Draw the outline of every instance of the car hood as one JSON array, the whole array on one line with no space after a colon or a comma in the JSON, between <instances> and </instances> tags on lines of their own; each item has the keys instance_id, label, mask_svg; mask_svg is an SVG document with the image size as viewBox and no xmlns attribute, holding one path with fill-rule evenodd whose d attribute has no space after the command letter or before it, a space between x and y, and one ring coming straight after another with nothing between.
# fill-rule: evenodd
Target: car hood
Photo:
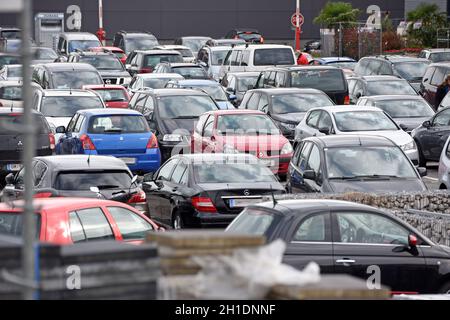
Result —
<instances>
[{"instance_id":1,"label":"car hood","mask_svg":"<svg viewBox=\"0 0 450 320\"><path fill-rule=\"evenodd\" d=\"M231 146L241 152L248 151L276 150L280 150L288 140L282 135L276 135L268 136L270 135L252 136L254 135L248 136L243 135L233 136L216 136L218 144L227 145Z\"/></svg>"},{"instance_id":2,"label":"car hood","mask_svg":"<svg viewBox=\"0 0 450 320\"><path fill-rule=\"evenodd\" d=\"M194 118L196 119L165 119L160 122L161 129L162 133L163 133L167 134L172 133L176 130L181 130L189 132L189 134L192 134L194 130L195 125L198 120L198 118Z\"/></svg>"},{"instance_id":3,"label":"car hood","mask_svg":"<svg viewBox=\"0 0 450 320\"><path fill-rule=\"evenodd\" d=\"M401 146L402 146L413 141L410 135L404 131L402 130L380 130L378 131L368 131L346 132L342 132L339 134L361 135L365 135L382 136L387 138L393 141L396 145Z\"/></svg>"},{"instance_id":4,"label":"car hood","mask_svg":"<svg viewBox=\"0 0 450 320\"><path fill-rule=\"evenodd\" d=\"M304 117L306 113L307 112L296 112L296 113L276 114L270 114L271 118L277 121L286 123L297 124L295 125L299 124Z\"/></svg>"},{"instance_id":5,"label":"car hood","mask_svg":"<svg viewBox=\"0 0 450 320\"><path fill-rule=\"evenodd\" d=\"M329 183L331 187L333 192L339 193L352 192L399 192L403 191L407 192L418 191L426 191L426 189L419 179L413 179L407 180L401 179L397 180L393 180L379 179L381 180L369 179L371 180L357 181L329 180Z\"/></svg>"},{"instance_id":6,"label":"car hood","mask_svg":"<svg viewBox=\"0 0 450 320\"><path fill-rule=\"evenodd\" d=\"M399 125L402 124L406 126L409 132L418 127L422 125L423 122L429 120L430 117L417 117L411 118L393 118L395 122Z\"/></svg>"}]
</instances>

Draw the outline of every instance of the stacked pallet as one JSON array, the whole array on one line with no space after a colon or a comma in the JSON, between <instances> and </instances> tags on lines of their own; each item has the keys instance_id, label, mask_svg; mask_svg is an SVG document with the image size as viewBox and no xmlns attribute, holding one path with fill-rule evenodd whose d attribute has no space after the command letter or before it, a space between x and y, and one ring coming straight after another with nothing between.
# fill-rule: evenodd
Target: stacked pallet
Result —
<instances>
[{"instance_id":1,"label":"stacked pallet","mask_svg":"<svg viewBox=\"0 0 450 320\"><path fill-rule=\"evenodd\" d=\"M193 231L154 233L149 234L147 240L150 242L157 242L162 272L166 276L181 275L192 275L197 273L202 268L191 258L196 256L217 255L231 255L235 249L248 249L257 247L263 245L265 241L264 237L251 235L232 234L219 231L191 230Z\"/></svg>"}]
</instances>

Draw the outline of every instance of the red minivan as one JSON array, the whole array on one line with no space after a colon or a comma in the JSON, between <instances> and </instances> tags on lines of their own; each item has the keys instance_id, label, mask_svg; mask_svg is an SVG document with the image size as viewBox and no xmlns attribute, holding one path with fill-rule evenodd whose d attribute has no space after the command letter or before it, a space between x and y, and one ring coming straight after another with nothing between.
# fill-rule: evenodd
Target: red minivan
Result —
<instances>
[{"instance_id":1,"label":"red minivan","mask_svg":"<svg viewBox=\"0 0 450 320\"><path fill-rule=\"evenodd\" d=\"M249 110L221 110L204 113L200 118L194 131L192 141L192 151L195 153L249 153L254 155L264 163L275 173L282 177L286 175L289 163L293 153L293 149L289 141L282 134L271 118L261 111Z\"/></svg>"},{"instance_id":2,"label":"red minivan","mask_svg":"<svg viewBox=\"0 0 450 320\"><path fill-rule=\"evenodd\" d=\"M87 198L44 198L35 200L34 204L37 209L36 216L36 236L40 241L63 245L96 240L112 240L123 241L134 244L139 244L143 242L148 232L164 230L153 221L130 206L125 204L113 201ZM23 227L22 201L17 201L10 204L0 203L0 234L15 236L21 236Z\"/></svg>"}]
</instances>

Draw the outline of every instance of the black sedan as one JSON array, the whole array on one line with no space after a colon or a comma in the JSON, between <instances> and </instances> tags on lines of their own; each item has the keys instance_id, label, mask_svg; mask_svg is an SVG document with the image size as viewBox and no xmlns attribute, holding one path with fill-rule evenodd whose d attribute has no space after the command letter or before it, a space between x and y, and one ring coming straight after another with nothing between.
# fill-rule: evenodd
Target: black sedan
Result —
<instances>
[{"instance_id":1,"label":"black sedan","mask_svg":"<svg viewBox=\"0 0 450 320\"><path fill-rule=\"evenodd\" d=\"M281 239L288 244L284 256L284 262L300 269L304 268L309 262L314 261L319 264L322 273L344 273L365 279L372 278L376 271L382 285L390 287L392 291L401 292L436 293L450 293L450 247L439 245L434 243L412 227L389 213L367 206L349 202L322 199L320 200L284 200L276 202L268 202L247 207L227 228L226 232L245 233L263 235L270 241Z\"/></svg>"},{"instance_id":2,"label":"black sedan","mask_svg":"<svg viewBox=\"0 0 450 320\"><path fill-rule=\"evenodd\" d=\"M450 135L450 108L447 108L440 111L420 126L412 131L411 134L418 147L419 155L419 166L425 166L427 161L439 161L444 145Z\"/></svg>"},{"instance_id":3,"label":"black sedan","mask_svg":"<svg viewBox=\"0 0 450 320\"><path fill-rule=\"evenodd\" d=\"M248 154L191 154L174 156L163 165L155 175L151 174L144 175L143 189L146 195L149 212L152 218L176 229L191 227L226 227L242 210L248 204L260 202L263 196L273 193L278 194L284 193L284 189L270 170L255 157Z\"/></svg>"},{"instance_id":4,"label":"black sedan","mask_svg":"<svg viewBox=\"0 0 450 320\"><path fill-rule=\"evenodd\" d=\"M297 147L288 169L287 180L287 188L291 193L316 192L330 193L353 192L377 192L424 191L428 190L419 175L426 175L426 168L419 168L418 173L412 163L404 152L390 140L384 137L378 136L350 135L333 135L329 136L313 137L304 139Z\"/></svg>"}]
</instances>

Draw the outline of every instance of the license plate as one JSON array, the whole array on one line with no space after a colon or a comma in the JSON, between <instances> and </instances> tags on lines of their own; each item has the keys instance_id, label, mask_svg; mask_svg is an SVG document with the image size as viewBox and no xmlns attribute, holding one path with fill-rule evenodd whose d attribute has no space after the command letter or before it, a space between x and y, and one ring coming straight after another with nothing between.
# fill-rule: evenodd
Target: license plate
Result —
<instances>
[{"instance_id":1,"label":"license plate","mask_svg":"<svg viewBox=\"0 0 450 320\"><path fill-rule=\"evenodd\" d=\"M22 169L22 164L7 164L7 170L10 171L18 171Z\"/></svg>"},{"instance_id":2,"label":"license plate","mask_svg":"<svg viewBox=\"0 0 450 320\"><path fill-rule=\"evenodd\" d=\"M118 158L121 159L125 164L130 165L135 164L136 162L136 158Z\"/></svg>"},{"instance_id":3,"label":"license plate","mask_svg":"<svg viewBox=\"0 0 450 320\"><path fill-rule=\"evenodd\" d=\"M262 201L262 198L255 198L247 199L243 198L241 199L229 199L229 204L230 208L242 208L251 205L259 203Z\"/></svg>"}]
</instances>

